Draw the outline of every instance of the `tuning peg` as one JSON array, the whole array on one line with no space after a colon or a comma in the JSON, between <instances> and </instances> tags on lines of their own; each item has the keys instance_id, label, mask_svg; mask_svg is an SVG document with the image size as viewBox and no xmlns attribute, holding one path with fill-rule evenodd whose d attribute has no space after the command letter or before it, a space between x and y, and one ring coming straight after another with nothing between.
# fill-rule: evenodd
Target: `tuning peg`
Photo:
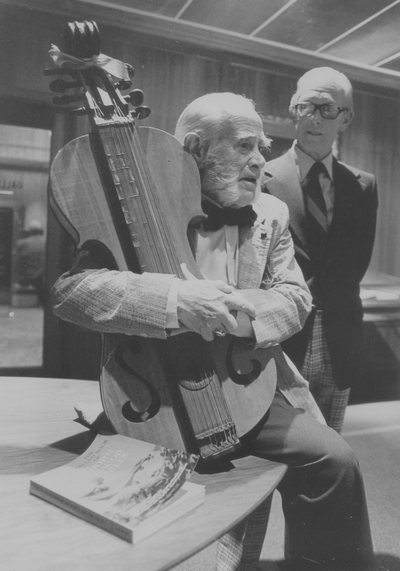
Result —
<instances>
[{"instance_id":1,"label":"tuning peg","mask_svg":"<svg viewBox=\"0 0 400 571\"><path fill-rule=\"evenodd\" d=\"M56 105L64 105L75 102L81 101L85 98L83 94L78 94L76 95L69 95L57 96L52 99L52 102Z\"/></svg>"},{"instance_id":2,"label":"tuning peg","mask_svg":"<svg viewBox=\"0 0 400 571\"><path fill-rule=\"evenodd\" d=\"M133 78L135 73L133 68L132 65L125 63L126 69L127 67L128 74L131 79Z\"/></svg>"},{"instance_id":3,"label":"tuning peg","mask_svg":"<svg viewBox=\"0 0 400 571\"><path fill-rule=\"evenodd\" d=\"M115 87L121 90L122 91L124 91L128 89L132 86L132 82L129 80L121 80L115 84Z\"/></svg>"},{"instance_id":4,"label":"tuning peg","mask_svg":"<svg viewBox=\"0 0 400 571\"><path fill-rule=\"evenodd\" d=\"M145 119L146 118L150 115L151 111L149 107L145 106L140 106L135 109L136 117L139 120Z\"/></svg>"},{"instance_id":5,"label":"tuning peg","mask_svg":"<svg viewBox=\"0 0 400 571\"><path fill-rule=\"evenodd\" d=\"M80 82L78 81L71 81L67 82L62 79L56 79L49 84L49 88L54 92L60 93L64 93L67 89L75 88L80 86Z\"/></svg>"},{"instance_id":6,"label":"tuning peg","mask_svg":"<svg viewBox=\"0 0 400 571\"><path fill-rule=\"evenodd\" d=\"M135 89L131 91L129 95L124 98L135 107L142 105L144 99L144 95L142 90L138 89Z\"/></svg>"}]
</instances>

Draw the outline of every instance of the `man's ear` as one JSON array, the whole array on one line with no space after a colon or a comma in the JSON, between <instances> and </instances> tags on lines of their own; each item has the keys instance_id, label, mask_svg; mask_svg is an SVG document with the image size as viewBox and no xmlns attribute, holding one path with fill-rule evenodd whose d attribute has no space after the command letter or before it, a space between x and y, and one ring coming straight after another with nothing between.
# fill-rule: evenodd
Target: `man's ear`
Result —
<instances>
[{"instance_id":1,"label":"man's ear","mask_svg":"<svg viewBox=\"0 0 400 571\"><path fill-rule=\"evenodd\" d=\"M354 114L353 110L349 110L345 112L345 114L344 118L340 127L340 131L342 132L345 131L350 124L353 119L354 115Z\"/></svg>"},{"instance_id":2,"label":"man's ear","mask_svg":"<svg viewBox=\"0 0 400 571\"><path fill-rule=\"evenodd\" d=\"M201 141L201 137L197 133L193 132L189 132L184 139L184 146L194 158L197 164L199 165L203 159L205 154L204 147Z\"/></svg>"}]
</instances>

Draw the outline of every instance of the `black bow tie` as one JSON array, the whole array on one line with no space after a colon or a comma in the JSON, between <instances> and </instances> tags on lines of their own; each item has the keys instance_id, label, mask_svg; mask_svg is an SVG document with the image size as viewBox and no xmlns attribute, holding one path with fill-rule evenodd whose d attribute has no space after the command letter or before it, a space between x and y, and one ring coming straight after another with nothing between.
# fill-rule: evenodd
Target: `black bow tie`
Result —
<instances>
[{"instance_id":1,"label":"black bow tie","mask_svg":"<svg viewBox=\"0 0 400 571\"><path fill-rule=\"evenodd\" d=\"M241 228L246 227L252 227L257 218L257 214L254 211L251 205L236 209L234 208L222 208L206 200L202 202L203 211L209 216L203 222L203 229L206 231L215 231L219 229L224 225L234 226L236 225Z\"/></svg>"}]
</instances>

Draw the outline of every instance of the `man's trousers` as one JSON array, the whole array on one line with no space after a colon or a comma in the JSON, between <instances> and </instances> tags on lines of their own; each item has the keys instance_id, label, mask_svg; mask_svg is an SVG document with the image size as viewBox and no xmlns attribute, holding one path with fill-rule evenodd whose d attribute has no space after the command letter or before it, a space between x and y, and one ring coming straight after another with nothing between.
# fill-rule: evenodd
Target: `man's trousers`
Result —
<instances>
[{"instance_id":1,"label":"man's trousers","mask_svg":"<svg viewBox=\"0 0 400 571\"><path fill-rule=\"evenodd\" d=\"M313 419L308 413L294 408L277 392L265 422L243 441L243 451L274 461L286 464L290 467L278 487L282 497L282 503L285 520L285 557L289 569L306 570L374 571L375 567L370 528L363 481L358 462L352 450L335 431ZM218 547L217 571L255 571L259 560L269 515L269 504L268 499L248 518L220 540Z\"/></svg>"}]
</instances>

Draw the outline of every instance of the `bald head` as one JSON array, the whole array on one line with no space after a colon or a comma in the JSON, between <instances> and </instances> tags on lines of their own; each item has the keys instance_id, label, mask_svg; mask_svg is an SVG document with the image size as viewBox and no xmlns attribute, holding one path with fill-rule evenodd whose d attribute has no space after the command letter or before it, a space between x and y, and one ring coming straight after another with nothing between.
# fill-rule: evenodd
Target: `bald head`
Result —
<instances>
[{"instance_id":1,"label":"bald head","mask_svg":"<svg viewBox=\"0 0 400 571\"><path fill-rule=\"evenodd\" d=\"M298 102L300 97L309 92L327 92L333 94L335 97L340 99L345 107L352 111L353 107L352 86L348 78L342 73L330 67L318 67L310 70L303 75L298 81L296 91L291 100L289 110L294 113L294 107Z\"/></svg>"},{"instance_id":2,"label":"bald head","mask_svg":"<svg viewBox=\"0 0 400 571\"><path fill-rule=\"evenodd\" d=\"M332 151L332 147L339 134L346 130L354 117L352 95L352 87L350 82L344 74L330 67L319 67L311 70L304 74L298 81L296 91L291 100L289 108L295 120L298 147L315 160L321 160Z\"/></svg>"},{"instance_id":3,"label":"bald head","mask_svg":"<svg viewBox=\"0 0 400 571\"><path fill-rule=\"evenodd\" d=\"M175 137L183 143L187 134L191 132L197 133L203 141L218 140L224 133L225 129L229 127L234 120L245 115L253 117L262 124L261 120L256 112L253 101L243 96L228 92L223 93L210 93L196 99L188 105L179 118L175 130Z\"/></svg>"},{"instance_id":4,"label":"bald head","mask_svg":"<svg viewBox=\"0 0 400 571\"><path fill-rule=\"evenodd\" d=\"M240 208L256 201L261 191L261 170L265 163L263 155L264 149L269 146L269 140L264 134L262 121L252 101L243 96L232 93L211 93L198 98L188 105L179 118L174 135L193 156L199 169L202 193L224 207Z\"/></svg>"}]
</instances>

